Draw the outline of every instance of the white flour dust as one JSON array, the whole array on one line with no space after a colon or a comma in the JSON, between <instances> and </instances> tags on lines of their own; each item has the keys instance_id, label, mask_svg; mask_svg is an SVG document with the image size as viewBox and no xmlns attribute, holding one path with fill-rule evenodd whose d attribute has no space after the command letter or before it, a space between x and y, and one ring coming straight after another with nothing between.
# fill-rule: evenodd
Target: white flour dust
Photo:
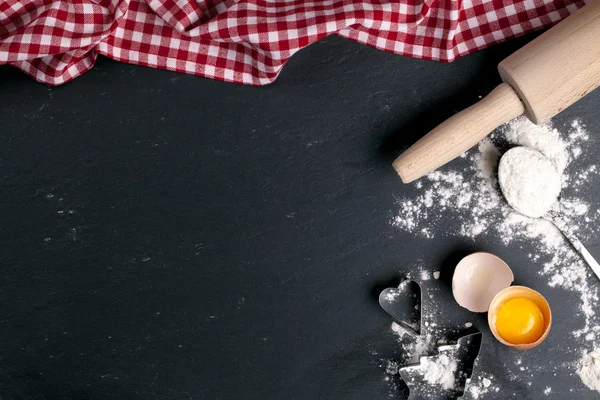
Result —
<instances>
[{"instance_id":1,"label":"white flour dust","mask_svg":"<svg viewBox=\"0 0 600 400\"><path fill-rule=\"evenodd\" d=\"M456 349L452 346L438 347L439 355L422 356L417 360L415 360L408 366L393 362L388 362L386 370L386 374L395 373L399 373L399 369L406 366L403 377L409 386L418 386L421 394L433 398L437 398L441 395L440 390L447 394L456 390L457 382L462 373L458 369L459 361L456 355ZM431 353L432 349L425 340L420 343L422 347L414 351L426 354Z\"/></svg>"},{"instance_id":2,"label":"white flour dust","mask_svg":"<svg viewBox=\"0 0 600 400\"><path fill-rule=\"evenodd\" d=\"M594 306L599 301L598 286L589 268L554 225L544 220L526 217L509 207L499 189L497 171L499 158L510 146L527 146L538 151L551 160L562 181L560 208L573 229L584 244L594 243L597 236L600 219L600 210L593 206L595 200L589 192L589 186L598 185L600 180L598 167L585 158L590 138L584 126L577 120L560 132L550 124L534 125L523 116L503 126L456 162L457 166L452 169L447 166L424 177L413 186L416 191L413 195L396 199L398 208L391 222L395 227L426 239L442 236L460 236L472 239L483 237L499 240L503 244L512 248L532 243L534 250L527 254L532 268L538 269L540 275L546 277L548 286L578 293L580 306L574 312L572 337L592 348L600 347L600 328ZM563 350L577 358L580 350L575 347Z\"/></svg>"},{"instance_id":3,"label":"white flour dust","mask_svg":"<svg viewBox=\"0 0 600 400\"><path fill-rule=\"evenodd\" d=\"M395 322L391 322L391 330L395 334L402 351L402 359L399 361L404 365L418 363L421 356L427 355L432 353L444 333L434 320L437 318L436 312L438 308L435 303L431 293L428 294L423 286L421 295L422 299L427 297L426 303L431 306L428 308L423 308L423 304L421 304L421 327L406 321L404 323L409 325L414 330L421 330L421 335L411 335L406 328ZM429 271L421 264L416 264L416 280L425 281L429 281L431 276L435 276L435 272ZM412 279L409 273L405 278ZM390 293L399 293L397 292L387 292Z\"/></svg>"},{"instance_id":4,"label":"white flour dust","mask_svg":"<svg viewBox=\"0 0 600 400\"><path fill-rule=\"evenodd\" d=\"M580 122L576 120L571 124L572 130L565 139L558 130L552 128L551 124L537 125L532 124L527 118L521 117L510 122L507 129L504 134L508 142L517 144L537 150L551 160L558 172L563 173L569 162L569 147L575 158L580 155L582 151L579 145L582 141L587 141L589 136L582 126Z\"/></svg>"},{"instance_id":5,"label":"white flour dust","mask_svg":"<svg viewBox=\"0 0 600 400\"><path fill-rule=\"evenodd\" d=\"M489 374L479 374L478 378L472 378L467 380L466 389L466 393L469 393L471 398L476 399L485 399L488 394L495 392L499 392L500 388L493 383L494 377Z\"/></svg>"},{"instance_id":6,"label":"white flour dust","mask_svg":"<svg viewBox=\"0 0 600 400\"><path fill-rule=\"evenodd\" d=\"M418 362L419 358L424 355L429 354L434 350L436 344L435 339L432 333L427 333L423 332L421 335L415 336L409 334L406 329L394 321L391 326L392 331L397 335L403 351L403 364L410 363L414 363Z\"/></svg>"},{"instance_id":7,"label":"white flour dust","mask_svg":"<svg viewBox=\"0 0 600 400\"><path fill-rule=\"evenodd\" d=\"M395 301L400 294L399 292L387 292L385 296L385 298L386 300L391 302Z\"/></svg>"},{"instance_id":8,"label":"white flour dust","mask_svg":"<svg viewBox=\"0 0 600 400\"><path fill-rule=\"evenodd\" d=\"M562 185L561 175L549 159L537 151L524 146L519 146L507 151L500 160L498 168L498 177L501 190L509 205L522 214L530 217L537 218L541 217L549 211L556 202L560 194Z\"/></svg>"},{"instance_id":9,"label":"white flour dust","mask_svg":"<svg viewBox=\"0 0 600 400\"><path fill-rule=\"evenodd\" d=\"M600 349L597 349L590 352L585 353L580 361L579 368L577 372L581 379L584 384L589 388L600 392Z\"/></svg>"},{"instance_id":10,"label":"white flour dust","mask_svg":"<svg viewBox=\"0 0 600 400\"><path fill-rule=\"evenodd\" d=\"M404 278L413 279L421 282L421 295L425 302L425 308L421 307L421 335L414 335L401 325L395 322L391 323L391 330L395 335L401 351L399 357L393 360L383 360L381 365L385 370L385 381L391 384L390 398L395 396L397 388L394 377L399 374L400 368L408 367L411 371L408 385L419 385L419 391L433 398L440 398L444 392L444 396L458 389L457 380L461 373L458 369L459 361L456 356L456 349L452 346L447 346L446 335L450 333L447 328L439 325L437 321L442 317L442 313L433 291L440 290L429 286L426 282L439 278L439 271L428 270L422 263L417 263L413 278L410 273ZM428 387L420 387L425 384ZM418 383L414 380L418 378ZM445 346L446 350L442 351Z\"/></svg>"},{"instance_id":11,"label":"white flour dust","mask_svg":"<svg viewBox=\"0 0 600 400\"><path fill-rule=\"evenodd\" d=\"M456 369L457 371L457 360L452 358L444 354L439 356L435 361L427 357L421 361L420 367L423 373L425 381L433 385L438 385L447 390L454 388Z\"/></svg>"}]
</instances>

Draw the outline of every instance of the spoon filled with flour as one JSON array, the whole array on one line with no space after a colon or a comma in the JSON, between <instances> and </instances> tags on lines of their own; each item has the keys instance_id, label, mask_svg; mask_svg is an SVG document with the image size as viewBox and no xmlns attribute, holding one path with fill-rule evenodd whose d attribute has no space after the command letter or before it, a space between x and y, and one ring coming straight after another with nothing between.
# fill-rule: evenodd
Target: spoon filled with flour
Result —
<instances>
[{"instance_id":1,"label":"spoon filled with flour","mask_svg":"<svg viewBox=\"0 0 600 400\"><path fill-rule=\"evenodd\" d=\"M520 146L508 150L501 158L498 167L498 179L501 190L509 205L518 212L528 217L535 218L542 218L551 222L559 229L586 261L600 279L600 266L589 252L574 234L572 230L566 222L559 208L559 198L562 186L562 177L549 159L539 152L527 147Z\"/></svg>"}]
</instances>

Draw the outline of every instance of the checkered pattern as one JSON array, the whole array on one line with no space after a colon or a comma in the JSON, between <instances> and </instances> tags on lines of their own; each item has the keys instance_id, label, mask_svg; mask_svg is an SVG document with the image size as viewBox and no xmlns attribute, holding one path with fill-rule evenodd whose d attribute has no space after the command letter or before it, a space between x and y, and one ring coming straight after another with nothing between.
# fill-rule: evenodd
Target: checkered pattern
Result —
<instances>
[{"instance_id":1,"label":"checkered pattern","mask_svg":"<svg viewBox=\"0 0 600 400\"><path fill-rule=\"evenodd\" d=\"M556 23L584 4L582 0L401 0L389 2L385 0L92 0L0 0L0 63L14 65L42 83L60 85L82 74L92 67L98 54L125 62L197 75L241 84L264 85L274 81L287 60L300 49L330 34L336 34L381 50L418 58L447 61L490 45Z\"/></svg>"}]
</instances>

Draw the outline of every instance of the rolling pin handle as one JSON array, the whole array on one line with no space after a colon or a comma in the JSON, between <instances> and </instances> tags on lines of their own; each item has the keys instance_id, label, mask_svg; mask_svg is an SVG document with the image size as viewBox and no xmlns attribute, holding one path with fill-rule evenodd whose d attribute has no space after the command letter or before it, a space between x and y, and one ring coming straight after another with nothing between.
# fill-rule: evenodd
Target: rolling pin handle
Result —
<instances>
[{"instance_id":1,"label":"rolling pin handle","mask_svg":"<svg viewBox=\"0 0 600 400\"><path fill-rule=\"evenodd\" d=\"M436 169L457 157L475 145L500 125L509 121L523 114L525 110L522 102L509 84L502 83L476 104L456 114L438 126L418 141L396 159L392 165L404 183L409 183Z\"/></svg>"}]
</instances>

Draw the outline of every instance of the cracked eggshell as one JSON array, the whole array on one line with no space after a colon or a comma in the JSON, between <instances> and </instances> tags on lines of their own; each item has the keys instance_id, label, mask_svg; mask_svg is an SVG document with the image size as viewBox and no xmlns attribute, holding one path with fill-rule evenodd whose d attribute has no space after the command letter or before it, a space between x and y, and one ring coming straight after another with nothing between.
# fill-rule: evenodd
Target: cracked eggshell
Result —
<instances>
[{"instance_id":1,"label":"cracked eggshell","mask_svg":"<svg viewBox=\"0 0 600 400\"><path fill-rule=\"evenodd\" d=\"M459 305L473 312L487 312L492 301L495 296L504 289L510 286L514 279L512 271L506 263L498 257L490 253L483 252L479 252L468 255L457 264L452 280L452 291L455 299Z\"/></svg>"}]
</instances>

